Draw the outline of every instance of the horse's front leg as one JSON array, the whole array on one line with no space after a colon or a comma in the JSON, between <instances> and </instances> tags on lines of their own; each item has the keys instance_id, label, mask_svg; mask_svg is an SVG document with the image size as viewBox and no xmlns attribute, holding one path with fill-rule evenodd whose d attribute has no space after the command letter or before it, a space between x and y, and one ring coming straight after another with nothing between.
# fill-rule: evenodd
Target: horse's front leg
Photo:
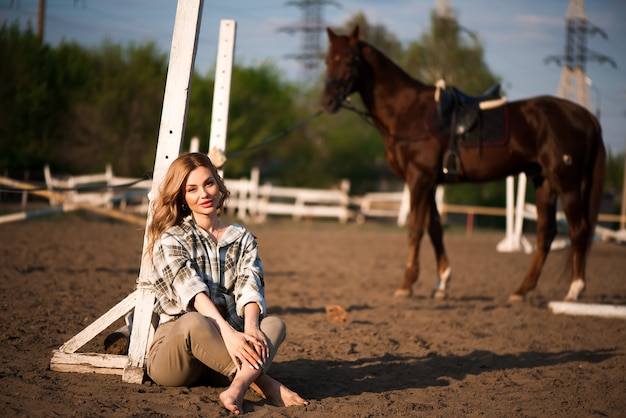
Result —
<instances>
[{"instance_id":1,"label":"horse's front leg","mask_svg":"<svg viewBox=\"0 0 626 418\"><path fill-rule=\"evenodd\" d=\"M436 203L434 192L431 196L428 229L429 234L435 253L438 280L431 296L437 299L443 299L447 297L447 290L449 282L451 278L451 270L448 258L445 249L443 239L443 230L441 222L441 218Z\"/></svg>"},{"instance_id":2,"label":"horse's front leg","mask_svg":"<svg viewBox=\"0 0 626 418\"><path fill-rule=\"evenodd\" d=\"M424 234L425 222L429 209L428 201L427 197L430 193L425 193L423 187L409 184L411 193L411 206L408 221L408 231L409 247L407 264L404 279L400 287L396 289L394 295L407 297L412 295L412 286L418 280L420 267L419 262L419 256L421 241Z\"/></svg>"}]
</instances>

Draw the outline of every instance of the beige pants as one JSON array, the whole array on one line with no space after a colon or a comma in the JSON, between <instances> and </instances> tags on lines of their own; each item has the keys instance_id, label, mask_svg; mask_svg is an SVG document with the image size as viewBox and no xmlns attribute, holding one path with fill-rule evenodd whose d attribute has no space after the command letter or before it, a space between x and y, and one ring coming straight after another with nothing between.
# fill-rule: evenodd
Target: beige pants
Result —
<instances>
[{"instance_id":1,"label":"beige pants","mask_svg":"<svg viewBox=\"0 0 626 418\"><path fill-rule=\"evenodd\" d=\"M157 329L147 357L147 373L153 381L164 386L186 386L202 382L218 386L225 386L229 385L236 369L226 348L219 331L211 320L196 312L191 312L185 314L176 320L159 325ZM283 321L276 317L265 317L261 322L260 327L266 336L270 347L270 355L264 366L264 372L268 370L280 344L284 341L286 334L286 327Z\"/></svg>"}]
</instances>

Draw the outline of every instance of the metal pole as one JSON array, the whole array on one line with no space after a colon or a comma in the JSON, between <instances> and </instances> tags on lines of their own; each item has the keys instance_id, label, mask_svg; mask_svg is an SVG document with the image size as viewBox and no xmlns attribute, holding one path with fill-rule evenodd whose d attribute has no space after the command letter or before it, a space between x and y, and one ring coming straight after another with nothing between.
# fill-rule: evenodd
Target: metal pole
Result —
<instances>
[{"instance_id":1,"label":"metal pole","mask_svg":"<svg viewBox=\"0 0 626 418\"><path fill-rule=\"evenodd\" d=\"M45 20L45 15L46 1L44 0L39 0L38 17L37 36L38 34L40 45L44 44L43 43L44 34Z\"/></svg>"},{"instance_id":2,"label":"metal pole","mask_svg":"<svg viewBox=\"0 0 626 418\"><path fill-rule=\"evenodd\" d=\"M622 211L619 226L620 232L622 229L626 229L626 152L624 152L624 177L622 181Z\"/></svg>"}]
</instances>

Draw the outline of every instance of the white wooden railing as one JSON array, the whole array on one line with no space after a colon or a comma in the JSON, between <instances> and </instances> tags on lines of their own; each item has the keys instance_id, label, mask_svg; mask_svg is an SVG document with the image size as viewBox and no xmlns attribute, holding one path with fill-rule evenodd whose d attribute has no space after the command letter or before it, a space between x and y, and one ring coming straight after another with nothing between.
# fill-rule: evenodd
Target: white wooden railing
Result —
<instances>
[{"instance_id":1,"label":"white wooden railing","mask_svg":"<svg viewBox=\"0 0 626 418\"><path fill-rule=\"evenodd\" d=\"M362 223L369 218L391 218L396 220L399 226L405 225L409 209L409 193L407 188L397 192L373 192L360 196L349 196L350 182L343 179L336 188L327 189L283 187L268 183L260 184L259 168L253 168L249 178L232 179L225 177L225 183L231 194L225 209L241 220L262 223L272 216L289 216L296 220L307 218L335 218L342 223L352 220ZM121 210L139 213L147 213L148 205L148 193L151 189L151 180L115 176L109 164L103 174L72 176L54 176L47 165L43 168L48 191L60 192L64 199L63 203L50 197L50 205L55 206L65 203L87 204L111 208L117 204ZM438 189L438 205L443 203L443 189Z\"/></svg>"}]
</instances>

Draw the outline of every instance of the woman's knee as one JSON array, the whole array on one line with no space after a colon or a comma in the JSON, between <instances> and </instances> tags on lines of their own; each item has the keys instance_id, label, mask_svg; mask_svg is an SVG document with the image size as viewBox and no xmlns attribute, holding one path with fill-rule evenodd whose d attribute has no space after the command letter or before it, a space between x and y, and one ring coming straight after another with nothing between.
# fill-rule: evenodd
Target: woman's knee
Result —
<instances>
[{"instance_id":1,"label":"woman's knee","mask_svg":"<svg viewBox=\"0 0 626 418\"><path fill-rule=\"evenodd\" d=\"M284 340L286 336L286 325L283 320L279 318L274 316L270 316L263 319L260 325L262 330L268 338L273 346L277 347L281 345Z\"/></svg>"},{"instance_id":2,"label":"woman's knee","mask_svg":"<svg viewBox=\"0 0 626 418\"><path fill-rule=\"evenodd\" d=\"M221 339L221 335L218 328L212 320L196 312L189 312L177 319L173 330L172 331L180 337L182 337L188 342L195 338L203 339L208 338L212 339L219 338Z\"/></svg>"}]
</instances>

